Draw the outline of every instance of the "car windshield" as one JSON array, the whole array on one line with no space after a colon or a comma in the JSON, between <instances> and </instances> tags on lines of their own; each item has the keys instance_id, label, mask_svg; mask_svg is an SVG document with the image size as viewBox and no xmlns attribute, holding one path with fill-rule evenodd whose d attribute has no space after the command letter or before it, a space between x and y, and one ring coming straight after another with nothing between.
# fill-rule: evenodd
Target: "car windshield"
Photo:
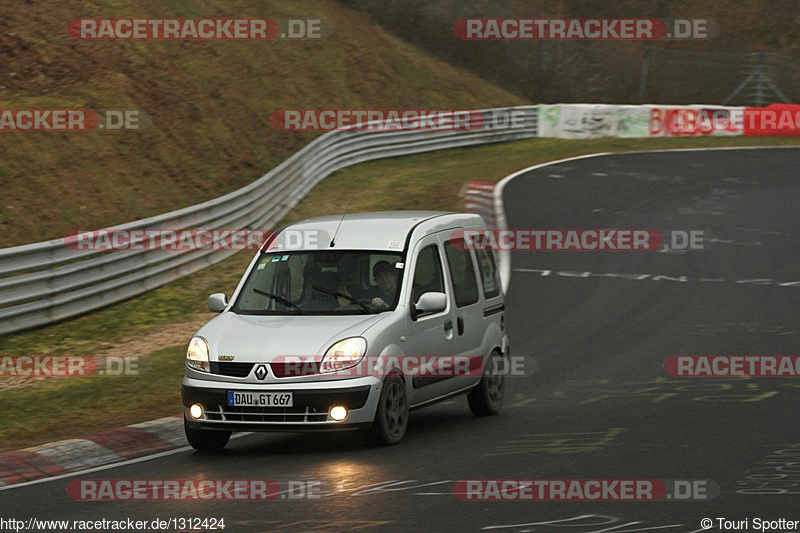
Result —
<instances>
[{"instance_id":1,"label":"car windshield","mask_svg":"<svg viewBox=\"0 0 800 533\"><path fill-rule=\"evenodd\" d=\"M266 252L261 255L243 287L232 309L235 313L257 315L329 315L372 314L392 310L396 307L402 276L403 254L378 251L326 251L308 252Z\"/></svg>"}]
</instances>

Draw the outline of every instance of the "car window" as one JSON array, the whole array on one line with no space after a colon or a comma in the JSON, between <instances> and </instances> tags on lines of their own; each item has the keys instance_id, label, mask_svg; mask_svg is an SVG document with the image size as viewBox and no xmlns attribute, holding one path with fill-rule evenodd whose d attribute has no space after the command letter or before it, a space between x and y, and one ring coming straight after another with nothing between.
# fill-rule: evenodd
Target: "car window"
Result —
<instances>
[{"instance_id":1,"label":"car window","mask_svg":"<svg viewBox=\"0 0 800 533\"><path fill-rule=\"evenodd\" d=\"M475 250L477 258L479 271L484 293L485 299L493 298L500 295L500 282L494 254L491 250Z\"/></svg>"},{"instance_id":2,"label":"car window","mask_svg":"<svg viewBox=\"0 0 800 533\"><path fill-rule=\"evenodd\" d=\"M308 261L308 256L297 254L293 254L289 256L287 267L285 270L285 274L288 278L288 283L290 298L293 301L301 298L303 291L303 276L301 275Z\"/></svg>"},{"instance_id":3,"label":"car window","mask_svg":"<svg viewBox=\"0 0 800 533\"><path fill-rule=\"evenodd\" d=\"M305 252L266 252L262 254L243 287L232 309L235 313L266 315L287 315L310 314L323 315L377 313L395 309L402 274L403 256L399 253L345 250ZM384 272L379 287L370 283L375 266L383 267Z\"/></svg>"},{"instance_id":4,"label":"car window","mask_svg":"<svg viewBox=\"0 0 800 533\"><path fill-rule=\"evenodd\" d=\"M429 245L420 252L417 258L414 270L414 276L412 286L412 302L417 302L422 294L429 292L440 292L445 293L443 273L437 245Z\"/></svg>"},{"instance_id":5,"label":"car window","mask_svg":"<svg viewBox=\"0 0 800 533\"><path fill-rule=\"evenodd\" d=\"M453 285L455 300L457 307L462 307L476 303L479 299L478 290L473 263L470 250L465 249L465 243L464 239L454 239L445 242L445 254L447 258L448 266Z\"/></svg>"},{"instance_id":6,"label":"car window","mask_svg":"<svg viewBox=\"0 0 800 533\"><path fill-rule=\"evenodd\" d=\"M377 283L374 274L375 266L381 262L387 262L396 268L397 254L379 254L375 253L369 255L369 266L363 270L365 276L362 285L373 289L377 288Z\"/></svg>"}]
</instances>

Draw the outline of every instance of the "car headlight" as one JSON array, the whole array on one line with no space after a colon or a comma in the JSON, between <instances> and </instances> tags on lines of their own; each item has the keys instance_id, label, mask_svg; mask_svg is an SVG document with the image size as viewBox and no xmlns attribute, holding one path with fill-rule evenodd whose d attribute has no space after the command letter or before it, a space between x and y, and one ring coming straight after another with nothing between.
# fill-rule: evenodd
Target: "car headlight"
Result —
<instances>
[{"instance_id":1,"label":"car headlight","mask_svg":"<svg viewBox=\"0 0 800 533\"><path fill-rule=\"evenodd\" d=\"M201 337L193 337L188 347L186 355L186 362L188 366L194 369L206 372L210 372L209 351L207 341Z\"/></svg>"},{"instance_id":2,"label":"car headlight","mask_svg":"<svg viewBox=\"0 0 800 533\"><path fill-rule=\"evenodd\" d=\"M325 354L321 362L320 369L321 372L333 372L351 367L359 363L366 353L366 340L361 337L352 337L339 341L330 347Z\"/></svg>"}]
</instances>

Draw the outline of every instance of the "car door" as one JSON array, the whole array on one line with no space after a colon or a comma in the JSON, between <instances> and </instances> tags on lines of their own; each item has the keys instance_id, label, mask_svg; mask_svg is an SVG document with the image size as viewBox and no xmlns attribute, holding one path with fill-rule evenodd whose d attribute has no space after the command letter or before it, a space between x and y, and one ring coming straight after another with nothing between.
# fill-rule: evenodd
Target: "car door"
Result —
<instances>
[{"instance_id":1,"label":"car door","mask_svg":"<svg viewBox=\"0 0 800 533\"><path fill-rule=\"evenodd\" d=\"M455 328L454 345L455 353L462 356L481 357L486 355L483 345L486 326L484 319L483 306L479 290L476 264L473 251L467 248L464 239L453 237L451 232L442 236L442 246L447 266L446 272L454 303L453 310ZM479 379L479 374L474 377L454 377L450 384L453 390L458 390L473 384ZM471 361L474 365L478 361Z\"/></svg>"},{"instance_id":2,"label":"car door","mask_svg":"<svg viewBox=\"0 0 800 533\"><path fill-rule=\"evenodd\" d=\"M451 294L446 282L443 257L439 238L434 234L420 239L414 248L409 263L413 266L408 279L411 283L408 293L406 327L407 333L404 351L407 356L420 357L450 356L455 355L455 327L452 315L453 304ZM435 376L412 376L411 404L418 404L437 397L447 390L445 379ZM447 296L447 308L442 312L414 317L412 307L424 292L444 292Z\"/></svg>"}]
</instances>

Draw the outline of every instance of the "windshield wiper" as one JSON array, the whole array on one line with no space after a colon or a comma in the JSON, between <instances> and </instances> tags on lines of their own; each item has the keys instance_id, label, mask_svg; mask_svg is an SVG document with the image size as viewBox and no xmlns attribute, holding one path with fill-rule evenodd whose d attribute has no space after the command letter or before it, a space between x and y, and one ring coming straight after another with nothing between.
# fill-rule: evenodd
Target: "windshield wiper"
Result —
<instances>
[{"instance_id":1,"label":"windshield wiper","mask_svg":"<svg viewBox=\"0 0 800 533\"><path fill-rule=\"evenodd\" d=\"M357 305L367 314L371 313L371 310L362 302L351 296L335 291L326 288L318 285L313 285L311 289L317 290L324 293L332 296L344 298Z\"/></svg>"},{"instance_id":2,"label":"windshield wiper","mask_svg":"<svg viewBox=\"0 0 800 533\"><path fill-rule=\"evenodd\" d=\"M296 304L284 298L267 292L257 288L253 288L252 290L257 293L271 298L284 305L284 306L292 308L296 310L298 314L304 314L301 308Z\"/></svg>"}]
</instances>

